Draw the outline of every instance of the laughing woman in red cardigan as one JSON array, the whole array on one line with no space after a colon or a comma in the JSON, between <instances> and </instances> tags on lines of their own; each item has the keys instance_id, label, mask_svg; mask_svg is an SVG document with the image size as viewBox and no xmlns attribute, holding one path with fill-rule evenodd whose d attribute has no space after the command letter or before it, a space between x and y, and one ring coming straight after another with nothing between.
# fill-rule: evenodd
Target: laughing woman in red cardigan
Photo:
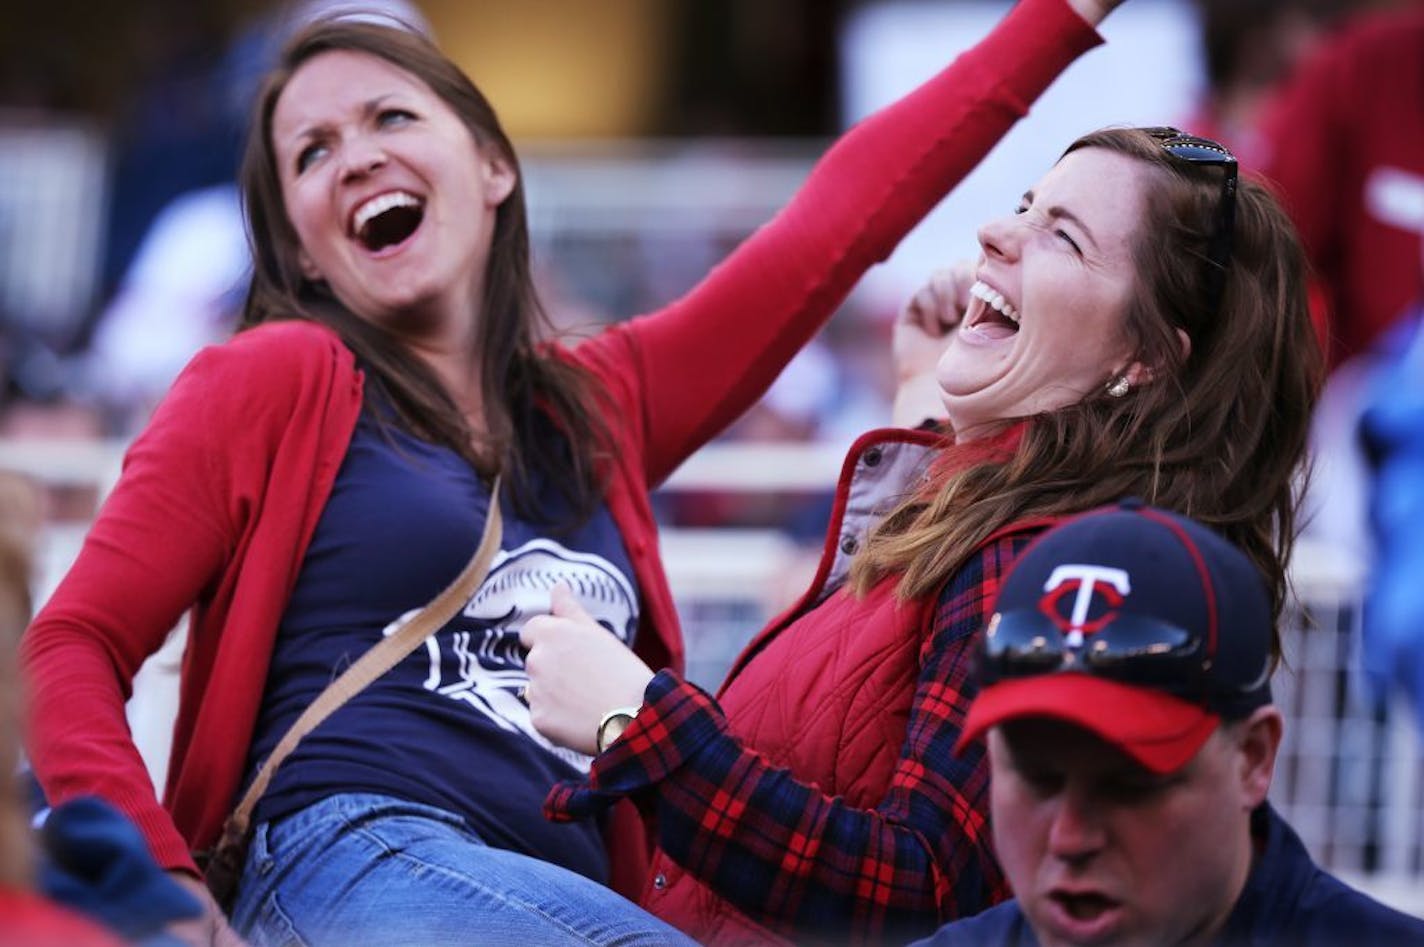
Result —
<instances>
[{"instance_id":1,"label":"laughing woman in red cardigan","mask_svg":"<svg viewBox=\"0 0 1424 947\"><path fill-rule=\"evenodd\" d=\"M521 696L527 679L518 636L526 617L549 609L547 577L562 577L638 666L680 667L682 644L658 552L648 490L752 404L855 284L999 139L1055 76L1099 39L1092 27L1118 0L1024 0L990 36L916 91L851 130L828 152L787 207L684 298L572 349L540 343L519 163L487 100L429 41L395 27L339 21L319 23L294 39L262 91L241 179L256 255L243 332L193 360L128 454L123 473L70 572L27 634L23 653L33 693L31 761L52 802L91 792L113 800L140 828L158 862L199 890L193 852L212 849L224 820L298 717L338 673L444 588L476 549L500 475L504 534L487 580L449 622L300 741L258 798L232 921L257 943L678 943L679 934L604 886L636 891L647 849L632 807L608 822L549 823L541 806L552 784L585 774L590 760L539 735ZM166 796L160 805L124 721L124 703L133 675L187 609L192 612ZM204 939L230 936L210 900Z\"/></svg>"},{"instance_id":2,"label":"laughing woman in red cardigan","mask_svg":"<svg viewBox=\"0 0 1424 947\"><path fill-rule=\"evenodd\" d=\"M906 382L917 386L913 364L930 362L948 424L940 430L881 430L860 437L845 462L820 569L802 601L752 640L715 699L666 669L654 673L556 589L551 614L525 624L533 723L556 742L597 754L588 778L561 784L545 805L555 819L584 819L625 796L640 804L659 843L643 905L707 944L901 942L947 918L975 913L1004 894L1004 880L990 849L983 749L952 756L971 697L969 654L1006 570L1033 535L1058 518L1133 494L1207 522L1249 552L1281 602L1296 507L1293 489L1321 364L1303 293L1302 249L1278 205L1261 186L1238 177L1235 161L1220 145L1163 128L1105 130L1078 139L1008 215L979 229L981 253L968 278L939 277L915 297L899 327Z\"/></svg>"}]
</instances>

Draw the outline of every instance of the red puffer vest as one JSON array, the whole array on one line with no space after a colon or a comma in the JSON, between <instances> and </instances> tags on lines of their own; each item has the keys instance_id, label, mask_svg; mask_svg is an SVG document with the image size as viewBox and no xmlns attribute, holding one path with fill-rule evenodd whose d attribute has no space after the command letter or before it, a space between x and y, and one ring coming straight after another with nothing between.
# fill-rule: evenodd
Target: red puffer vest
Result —
<instances>
[{"instance_id":1,"label":"red puffer vest","mask_svg":"<svg viewBox=\"0 0 1424 947\"><path fill-rule=\"evenodd\" d=\"M815 580L802 600L758 635L737 659L718 697L733 736L762 754L772 765L789 768L799 778L864 809L875 808L885 797L904 739L920 664L919 652L930 635L936 596L901 604L895 600L895 576L882 581L862 599L841 589L853 556L872 525L924 476L933 447L943 441L931 433L896 429L870 432L855 442L843 468L824 554ZM648 910L708 945L790 944L737 909L658 850L642 902Z\"/></svg>"}]
</instances>

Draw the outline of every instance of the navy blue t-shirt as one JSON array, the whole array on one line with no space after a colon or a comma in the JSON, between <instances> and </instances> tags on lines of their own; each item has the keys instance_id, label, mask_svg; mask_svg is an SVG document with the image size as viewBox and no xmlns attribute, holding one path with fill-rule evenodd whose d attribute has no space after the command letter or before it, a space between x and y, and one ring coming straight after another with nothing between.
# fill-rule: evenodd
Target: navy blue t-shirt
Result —
<instances>
[{"instance_id":1,"label":"navy blue t-shirt","mask_svg":"<svg viewBox=\"0 0 1424 947\"><path fill-rule=\"evenodd\" d=\"M588 771L588 757L553 746L535 730L517 692L528 681L517 633L528 616L548 612L550 587L563 580L592 615L631 647L638 618L638 598L624 544L605 506L579 528L553 538L549 526L520 520L505 501L503 539L487 579L458 616L308 735L280 768L255 811L256 822L280 817L340 791L383 793L464 815L473 831L490 845L539 857L600 881L607 880L607 858L596 823L551 823L542 816L542 801L554 781ZM401 615L424 606L465 567L482 535L490 489L459 454L395 430L382 430L363 413L319 522L279 629L248 764L248 781L288 728L335 676L374 645ZM560 492L539 489L555 519L566 509Z\"/></svg>"}]
</instances>

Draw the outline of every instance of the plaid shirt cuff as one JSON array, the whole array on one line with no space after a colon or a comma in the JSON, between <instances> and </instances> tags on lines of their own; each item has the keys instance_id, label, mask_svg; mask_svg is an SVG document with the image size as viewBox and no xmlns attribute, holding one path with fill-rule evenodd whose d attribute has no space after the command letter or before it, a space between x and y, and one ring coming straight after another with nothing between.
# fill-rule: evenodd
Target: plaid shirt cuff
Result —
<instances>
[{"instance_id":1,"label":"plaid shirt cuff","mask_svg":"<svg viewBox=\"0 0 1424 947\"><path fill-rule=\"evenodd\" d=\"M560 823L599 815L619 799L650 788L673 773L727 727L723 713L711 696L668 669L657 673L646 688L644 704L625 732L602 754L594 758L587 780L562 780L552 788L543 805L546 818Z\"/></svg>"}]
</instances>

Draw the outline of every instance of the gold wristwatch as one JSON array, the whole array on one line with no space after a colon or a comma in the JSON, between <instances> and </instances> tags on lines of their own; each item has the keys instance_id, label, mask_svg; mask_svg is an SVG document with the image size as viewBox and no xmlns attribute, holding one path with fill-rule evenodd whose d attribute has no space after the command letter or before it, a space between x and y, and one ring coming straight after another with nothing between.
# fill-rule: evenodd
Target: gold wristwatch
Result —
<instances>
[{"instance_id":1,"label":"gold wristwatch","mask_svg":"<svg viewBox=\"0 0 1424 947\"><path fill-rule=\"evenodd\" d=\"M610 745L621 736L633 721L640 709L640 706L625 706L612 709L603 715L596 730L596 746L599 753L605 752Z\"/></svg>"}]
</instances>

